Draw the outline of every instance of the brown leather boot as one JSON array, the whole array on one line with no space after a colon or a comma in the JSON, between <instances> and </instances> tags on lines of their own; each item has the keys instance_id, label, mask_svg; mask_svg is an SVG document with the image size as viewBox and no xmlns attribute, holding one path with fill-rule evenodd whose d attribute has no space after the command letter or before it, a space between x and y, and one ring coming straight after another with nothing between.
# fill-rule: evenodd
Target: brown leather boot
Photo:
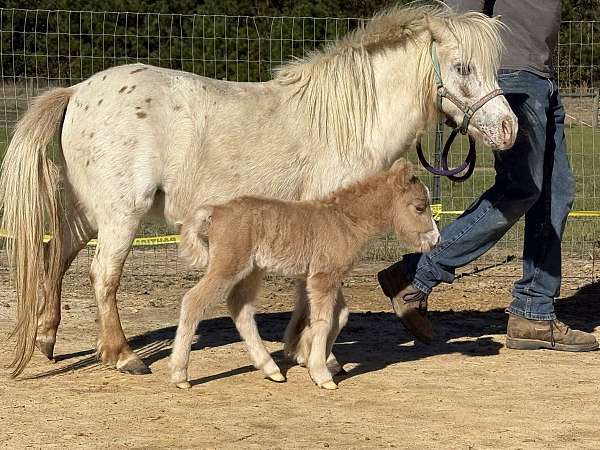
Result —
<instances>
[{"instance_id":1,"label":"brown leather boot","mask_svg":"<svg viewBox=\"0 0 600 450\"><path fill-rule=\"evenodd\" d=\"M513 314L509 314L506 344L507 348L524 350L547 349L576 352L596 350L598 347L598 342L593 334L573 329L558 320L539 321L527 319Z\"/></svg>"},{"instance_id":2,"label":"brown leather boot","mask_svg":"<svg viewBox=\"0 0 600 450\"><path fill-rule=\"evenodd\" d=\"M403 325L409 331L420 341L426 344L430 344L432 340L432 327L431 323L427 317L427 299L428 295L416 288L402 271L401 261L379 272L377 276L380 285L385 295L391 299L393 309Z\"/></svg>"}]
</instances>

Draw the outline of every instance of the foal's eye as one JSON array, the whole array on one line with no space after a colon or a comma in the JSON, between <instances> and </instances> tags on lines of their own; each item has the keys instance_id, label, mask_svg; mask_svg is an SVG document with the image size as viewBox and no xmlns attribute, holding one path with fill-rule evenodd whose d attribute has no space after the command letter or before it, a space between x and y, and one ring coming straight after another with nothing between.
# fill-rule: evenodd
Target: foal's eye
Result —
<instances>
[{"instance_id":1,"label":"foal's eye","mask_svg":"<svg viewBox=\"0 0 600 450\"><path fill-rule=\"evenodd\" d=\"M416 204L418 205L414 205L417 212L420 214L426 211L426 206L422 204Z\"/></svg>"},{"instance_id":2,"label":"foal's eye","mask_svg":"<svg viewBox=\"0 0 600 450\"><path fill-rule=\"evenodd\" d=\"M459 63L455 64L454 69L462 76L467 76L471 74L472 72L472 67L468 64Z\"/></svg>"}]
</instances>

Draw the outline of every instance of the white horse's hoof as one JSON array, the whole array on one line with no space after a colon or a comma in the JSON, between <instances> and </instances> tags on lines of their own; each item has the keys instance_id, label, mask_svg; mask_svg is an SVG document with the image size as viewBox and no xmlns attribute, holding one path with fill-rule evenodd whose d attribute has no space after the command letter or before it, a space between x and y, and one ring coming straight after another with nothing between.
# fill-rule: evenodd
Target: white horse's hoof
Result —
<instances>
[{"instance_id":1,"label":"white horse's hoof","mask_svg":"<svg viewBox=\"0 0 600 450\"><path fill-rule=\"evenodd\" d=\"M180 389L188 389L192 387L190 383L187 381L183 381L181 382L175 383L175 386Z\"/></svg>"},{"instance_id":2,"label":"white horse's hoof","mask_svg":"<svg viewBox=\"0 0 600 450\"><path fill-rule=\"evenodd\" d=\"M330 380L320 385L319 387L325 389L330 390L334 390L338 389L338 386L334 381Z\"/></svg>"},{"instance_id":3,"label":"white horse's hoof","mask_svg":"<svg viewBox=\"0 0 600 450\"><path fill-rule=\"evenodd\" d=\"M269 379L272 381L279 383L285 382L286 380L286 378L279 372L272 374L267 376L267 379Z\"/></svg>"}]
</instances>

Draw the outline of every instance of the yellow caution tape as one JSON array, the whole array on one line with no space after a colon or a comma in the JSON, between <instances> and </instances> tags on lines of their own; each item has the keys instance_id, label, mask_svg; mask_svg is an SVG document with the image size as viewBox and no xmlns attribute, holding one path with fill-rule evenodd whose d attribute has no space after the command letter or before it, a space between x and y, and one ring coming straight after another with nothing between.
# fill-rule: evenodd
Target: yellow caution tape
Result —
<instances>
[{"instance_id":1,"label":"yellow caution tape","mask_svg":"<svg viewBox=\"0 0 600 450\"><path fill-rule=\"evenodd\" d=\"M573 211L569 213L569 217L600 217L600 211Z\"/></svg>"},{"instance_id":2,"label":"yellow caution tape","mask_svg":"<svg viewBox=\"0 0 600 450\"><path fill-rule=\"evenodd\" d=\"M180 235L162 235L161 236L145 237L141 237L135 238L132 244L134 246L156 246L163 245L176 244L180 242ZM0 238L7 238L12 237L4 230L0 230ZM97 246L97 239L91 239L87 244L87 246L93 247ZM52 237L51 235L44 235L43 241L48 242Z\"/></svg>"},{"instance_id":3,"label":"yellow caution tape","mask_svg":"<svg viewBox=\"0 0 600 450\"><path fill-rule=\"evenodd\" d=\"M431 207L432 215L435 221L439 221L443 212L442 205L443 204L432 204Z\"/></svg>"}]
</instances>

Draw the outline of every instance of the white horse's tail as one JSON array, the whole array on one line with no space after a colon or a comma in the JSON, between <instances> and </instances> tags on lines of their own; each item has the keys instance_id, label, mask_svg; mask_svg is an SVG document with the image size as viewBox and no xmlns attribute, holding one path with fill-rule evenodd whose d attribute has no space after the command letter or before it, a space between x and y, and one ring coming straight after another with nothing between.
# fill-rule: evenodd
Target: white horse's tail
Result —
<instances>
[{"instance_id":1,"label":"white horse's tail","mask_svg":"<svg viewBox=\"0 0 600 450\"><path fill-rule=\"evenodd\" d=\"M37 330L38 290L41 284L40 273L44 267L44 252L43 239L45 231L51 233L55 240L54 255L47 255L50 259L55 258L60 247L60 239L58 219L59 209L57 194L59 175L58 167L47 157L47 147L59 126L69 101L74 91L68 88L59 88L51 90L36 98L24 116L18 123L2 164L0 178L0 210L3 214L1 225L3 232L8 234L6 241L9 264L14 271L17 300L17 309L16 326L11 336L16 336L16 345L14 358L10 366L14 368L12 376L20 374L30 359L34 350Z\"/></svg>"},{"instance_id":2,"label":"white horse's tail","mask_svg":"<svg viewBox=\"0 0 600 450\"><path fill-rule=\"evenodd\" d=\"M191 267L198 268L204 267L209 263L209 254L208 229L212 219L213 207L202 207L195 211L191 218L182 226L181 235L180 256L189 263Z\"/></svg>"}]
</instances>

